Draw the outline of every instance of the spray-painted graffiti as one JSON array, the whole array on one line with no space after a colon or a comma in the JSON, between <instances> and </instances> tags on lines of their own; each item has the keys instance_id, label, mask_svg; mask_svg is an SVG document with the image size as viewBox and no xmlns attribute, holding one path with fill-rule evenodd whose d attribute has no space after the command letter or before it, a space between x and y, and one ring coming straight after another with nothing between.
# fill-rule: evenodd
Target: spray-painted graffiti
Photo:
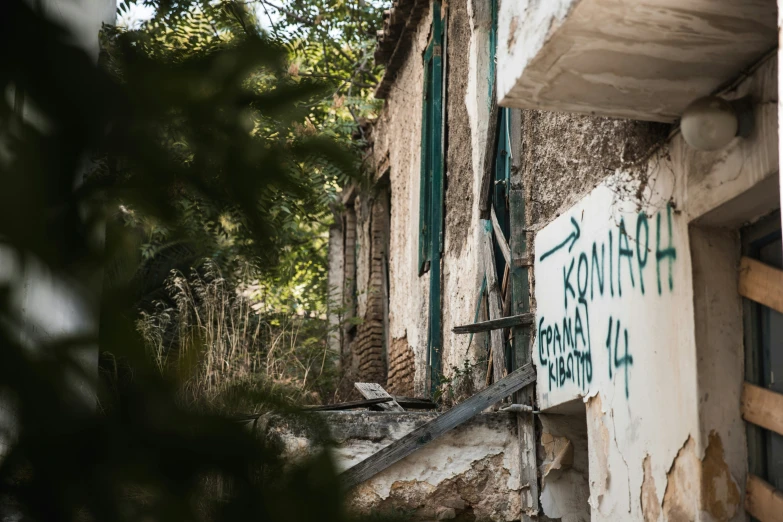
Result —
<instances>
[{"instance_id":1,"label":"spray-painted graffiti","mask_svg":"<svg viewBox=\"0 0 783 522\"><path fill-rule=\"evenodd\" d=\"M613 220L586 239L576 218L570 217L568 231L544 244L537 243L543 252L537 259L536 269L538 285L547 285L536 291L562 295L562 307L548 299L549 306L539 308L537 323L537 352L540 369L546 369L549 390L574 386L583 393L588 390L598 369L594 367L595 358L594 343L605 340L601 349L605 348L609 381L619 377L624 380L625 397L629 396L629 378L634 364L633 347L633 333L621 316L612 312L613 308L626 306L632 298L655 299L674 290L674 267L677 257L673 234L672 207L668 205L651 217L646 214L622 214L618 222ZM589 225L590 216L582 214L582 227ZM540 272L549 276L542 279Z\"/></svg>"}]
</instances>

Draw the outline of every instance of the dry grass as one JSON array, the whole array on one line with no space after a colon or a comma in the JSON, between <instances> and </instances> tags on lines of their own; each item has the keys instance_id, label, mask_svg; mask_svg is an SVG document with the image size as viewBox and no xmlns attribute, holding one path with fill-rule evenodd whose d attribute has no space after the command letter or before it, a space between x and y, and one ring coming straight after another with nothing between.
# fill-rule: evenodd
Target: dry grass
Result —
<instances>
[{"instance_id":1,"label":"dry grass","mask_svg":"<svg viewBox=\"0 0 783 522\"><path fill-rule=\"evenodd\" d=\"M246 288L236 288L225 279L214 264L207 261L200 270L192 270L188 276L178 272L172 273L166 284L171 303L157 302L152 312L142 312L137 324L152 358L161 372L174 375L181 384L181 399L190 406L215 411L239 413L256 413L265 409L265 401L270 398L298 404L321 403L332 394L336 378L336 356L327 347L327 322L321 318L303 317L293 313L261 313L256 309L263 309Z\"/></svg>"}]
</instances>

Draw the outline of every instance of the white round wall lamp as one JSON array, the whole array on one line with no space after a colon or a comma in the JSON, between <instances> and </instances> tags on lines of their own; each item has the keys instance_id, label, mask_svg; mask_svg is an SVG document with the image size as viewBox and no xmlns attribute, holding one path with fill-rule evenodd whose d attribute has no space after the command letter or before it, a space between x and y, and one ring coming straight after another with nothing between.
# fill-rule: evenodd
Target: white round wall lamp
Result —
<instances>
[{"instance_id":1,"label":"white round wall lamp","mask_svg":"<svg viewBox=\"0 0 783 522\"><path fill-rule=\"evenodd\" d=\"M680 122L680 128L684 139L692 147L699 150L712 151L720 149L729 144L736 136L745 137L749 136L753 127L753 112L750 97L746 97L736 100L728 101L715 96L707 96L694 101L685 109Z\"/></svg>"}]
</instances>

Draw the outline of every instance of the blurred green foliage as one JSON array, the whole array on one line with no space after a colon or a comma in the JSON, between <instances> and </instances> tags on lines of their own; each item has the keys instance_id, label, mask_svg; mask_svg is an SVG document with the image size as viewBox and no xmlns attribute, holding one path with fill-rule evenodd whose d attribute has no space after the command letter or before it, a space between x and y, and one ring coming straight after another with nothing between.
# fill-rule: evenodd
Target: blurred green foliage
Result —
<instances>
[{"instance_id":1,"label":"blurred green foliage","mask_svg":"<svg viewBox=\"0 0 783 522\"><path fill-rule=\"evenodd\" d=\"M355 171L356 159L336 140L317 132L302 131L314 105L331 92L319 83L289 75L289 51L280 41L255 31L251 13L239 2L203 2L230 26L210 27L215 40L177 29L182 2L160 2L157 31L108 32L101 68L71 42L67 32L20 0L3 0L0 9L0 159L0 252L16 264L2 266L15 274L0 283L0 393L3 409L13 422L3 422L4 457L0 463L0 508L5 516L23 515L24 520L342 520L341 494L332 463L325 454L297 464L284 462L278 448L266 446L247 426L220 415L208 415L181 407L176 387L183 375L162 374L146 352L135 325L139 295L139 272L154 270L139 254L139 230L145 231L153 249L184 248L195 258L204 255L229 261L237 255L254 261L261 272L278 264L312 214L310 205L322 204L325 183ZM33 331L15 295L19 277L28 277L35 266L68 288L73 300L90 308L101 299L100 347L125 365L127 382L110 390L97 380L95 367L83 364L83 355L94 352L99 339L97 328L68 333ZM95 394L80 392L73 383L85 383L102 398L101 408L95 408ZM197 337L191 352L195 361L201 351ZM186 377L193 365L181 364L176 368ZM291 411L290 406L274 401L276 410ZM159 39L180 42L176 45L158 46ZM256 395L256 402L272 401L266 394Z\"/></svg>"},{"instance_id":2,"label":"blurred green foliage","mask_svg":"<svg viewBox=\"0 0 783 522\"><path fill-rule=\"evenodd\" d=\"M228 277L249 262L261 287L275 290L266 294L265 309L320 315L325 312L327 289L327 231L333 220L332 207L338 204L336 193L352 179L348 171L359 172L363 141L360 123L374 117L378 104L371 96L380 74L372 59L376 30L381 20L381 1L301 0L282 2L254 0L244 2L199 0L173 2L166 0L122 0L118 9L120 14L140 4L154 9L154 16L139 25L106 35L108 67L119 75L126 65L119 63L128 45L147 56L177 64L232 48L250 35L262 33L267 41L279 47L286 63L272 72L266 69L248 77L243 87L262 96L283 85L302 94L296 104L296 111L285 111L284 132L268 111L261 119L251 112L242 115L257 138L275 146L276 142L294 143L315 138L327 138L351 153L352 169L315 156L301 156L307 160L296 165L303 192L285 198L275 197L264 202L274 234L272 248L248 249L254 242L246 236L247 227L241 213L213 212L192 195L180 200L186 211L183 226L198 227L211 241L208 252ZM164 250L171 245L168 229L145 218L132 220L144 230L142 250L148 260L158 255L166 268L184 268ZM190 140L175 128L167 130L168 144L188 157ZM193 129L193 121L181 121L187 130ZM157 289L163 284L157 276Z\"/></svg>"}]
</instances>

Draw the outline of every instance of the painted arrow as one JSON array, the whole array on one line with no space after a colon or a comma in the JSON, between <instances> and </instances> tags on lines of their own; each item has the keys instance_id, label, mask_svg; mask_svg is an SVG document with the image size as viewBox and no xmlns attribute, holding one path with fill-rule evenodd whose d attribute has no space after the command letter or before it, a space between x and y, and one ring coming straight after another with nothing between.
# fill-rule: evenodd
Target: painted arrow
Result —
<instances>
[{"instance_id":1,"label":"painted arrow","mask_svg":"<svg viewBox=\"0 0 783 522\"><path fill-rule=\"evenodd\" d=\"M568 248L569 253L571 251L575 243L580 237L580 229L578 224L575 218L571 216L571 222L574 228L570 235L563 241L551 249L540 256L539 261L542 261L549 256L553 254L557 251L571 242Z\"/></svg>"}]
</instances>

